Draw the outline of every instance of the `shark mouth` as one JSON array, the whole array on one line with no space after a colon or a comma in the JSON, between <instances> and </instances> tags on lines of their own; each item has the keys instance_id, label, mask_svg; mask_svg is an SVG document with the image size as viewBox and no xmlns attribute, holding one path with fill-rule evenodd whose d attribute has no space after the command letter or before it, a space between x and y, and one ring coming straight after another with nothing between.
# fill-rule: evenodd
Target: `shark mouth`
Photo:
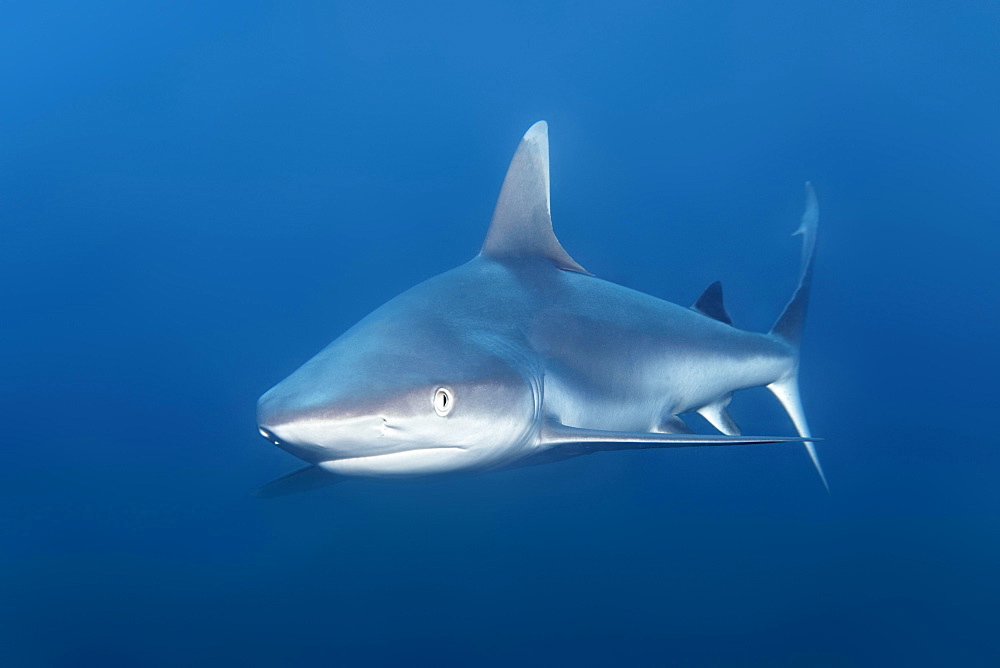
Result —
<instances>
[{"instance_id":1,"label":"shark mouth","mask_svg":"<svg viewBox=\"0 0 1000 668\"><path fill-rule=\"evenodd\" d=\"M318 466L330 472L350 476L395 477L414 476L447 472L469 467L472 461L467 449L459 446L442 446L401 451L393 453L335 459L319 462Z\"/></svg>"}]
</instances>

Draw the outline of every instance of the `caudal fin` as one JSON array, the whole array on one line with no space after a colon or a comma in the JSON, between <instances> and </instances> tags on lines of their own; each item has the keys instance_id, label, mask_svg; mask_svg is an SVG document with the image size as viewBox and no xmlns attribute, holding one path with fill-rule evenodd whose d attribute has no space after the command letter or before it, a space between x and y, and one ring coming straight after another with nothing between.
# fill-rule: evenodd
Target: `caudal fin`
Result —
<instances>
[{"instance_id":1,"label":"caudal fin","mask_svg":"<svg viewBox=\"0 0 1000 668\"><path fill-rule=\"evenodd\" d=\"M805 210L799 227L794 234L803 238L801 267L798 286L781 315L771 329L771 334L785 341L794 348L796 357L795 369L791 374L767 386L779 400L791 419L799 435L808 439L811 435L801 403L798 382L798 356L808 303L814 264L819 213L818 203L812 184L807 182ZM805 447L827 491L829 487L817 455L814 443L806 442Z\"/></svg>"},{"instance_id":2,"label":"caudal fin","mask_svg":"<svg viewBox=\"0 0 1000 668\"><path fill-rule=\"evenodd\" d=\"M800 399L797 374L766 386L780 402L791 419L798 434L804 438L810 438L811 434ZM816 451L814 441L805 441L804 446L825 488L829 493L830 489Z\"/></svg>"},{"instance_id":3,"label":"caudal fin","mask_svg":"<svg viewBox=\"0 0 1000 668\"><path fill-rule=\"evenodd\" d=\"M818 226L819 210L816 195L811 183L807 182L805 187L806 191L806 205L799 227L792 236L803 236L802 259L798 286L784 310L772 328L771 333L780 337L798 349L800 345L802 332L808 304L814 264Z\"/></svg>"}]
</instances>

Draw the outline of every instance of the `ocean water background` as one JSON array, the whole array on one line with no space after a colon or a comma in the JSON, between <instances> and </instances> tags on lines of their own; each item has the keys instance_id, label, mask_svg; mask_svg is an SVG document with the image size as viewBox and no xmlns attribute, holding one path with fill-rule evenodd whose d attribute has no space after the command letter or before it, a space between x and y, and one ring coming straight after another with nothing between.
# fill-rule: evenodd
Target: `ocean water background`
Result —
<instances>
[{"instance_id":1,"label":"ocean water background","mask_svg":"<svg viewBox=\"0 0 1000 668\"><path fill-rule=\"evenodd\" d=\"M388 3L11 3L0 8L0 296L0 401L4 439L0 492L0 664L11 666L334 665L997 665L1000 661L1000 493L996 434L1000 136L997 123L1000 8L994 3ZM538 119L549 120L555 229L568 252L596 275L684 304L718 278L737 326L765 331L795 284L803 181L815 182L821 202L820 252L804 346L803 395L833 492L826 495L801 448L782 446L602 454L554 465L464 478L348 483L303 495L262 501L253 490L299 464L255 433L255 398L368 312L410 285L472 258L481 243L506 166L521 134ZM736 397L732 411L747 434L792 433L776 403L762 391Z\"/></svg>"}]
</instances>

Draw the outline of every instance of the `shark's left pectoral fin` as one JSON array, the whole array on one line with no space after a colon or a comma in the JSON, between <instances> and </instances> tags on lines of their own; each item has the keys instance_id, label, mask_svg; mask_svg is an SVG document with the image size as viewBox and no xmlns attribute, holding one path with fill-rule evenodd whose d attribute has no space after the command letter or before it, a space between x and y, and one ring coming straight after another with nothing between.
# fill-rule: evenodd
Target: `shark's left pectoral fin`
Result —
<instances>
[{"instance_id":1,"label":"shark's left pectoral fin","mask_svg":"<svg viewBox=\"0 0 1000 668\"><path fill-rule=\"evenodd\" d=\"M808 439L797 437L763 436L744 436L658 433L593 430L567 426L550 419L543 426L540 432L540 445L545 448L575 448L583 452L611 450L662 448L742 445L791 442L800 443Z\"/></svg>"},{"instance_id":2,"label":"shark's left pectoral fin","mask_svg":"<svg viewBox=\"0 0 1000 668\"><path fill-rule=\"evenodd\" d=\"M548 260L560 269L588 274L563 248L557 239L552 228L550 200L549 159L547 124L540 120L527 131L517 149L506 174L487 235L480 254L500 260L536 257Z\"/></svg>"},{"instance_id":3,"label":"shark's left pectoral fin","mask_svg":"<svg viewBox=\"0 0 1000 668\"><path fill-rule=\"evenodd\" d=\"M270 498L289 495L317 489L346 480L346 478L327 471L317 466L310 465L278 478L266 484L257 490L256 496L263 498Z\"/></svg>"}]
</instances>

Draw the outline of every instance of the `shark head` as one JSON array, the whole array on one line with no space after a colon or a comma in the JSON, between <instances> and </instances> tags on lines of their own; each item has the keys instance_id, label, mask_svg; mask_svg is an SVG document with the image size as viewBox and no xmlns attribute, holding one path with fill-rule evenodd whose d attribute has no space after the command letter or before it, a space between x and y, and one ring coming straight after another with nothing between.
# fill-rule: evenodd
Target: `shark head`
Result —
<instances>
[{"instance_id":1,"label":"shark head","mask_svg":"<svg viewBox=\"0 0 1000 668\"><path fill-rule=\"evenodd\" d=\"M380 307L259 399L257 413L259 433L282 448L329 471L351 475L414 475L496 466L525 455L535 444L541 426L541 376L525 342L524 313L533 296L509 268L521 264L586 273L563 249L553 234L550 215L547 125L539 121L523 137L509 167L482 250L473 261L412 288Z\"/></svg>"},{"instance_id":2,"label":"shark head","mask_svg":"<svg viewBox=\"0 0 1000 668\"><path fill-rule=\"evenodd\" d=\"M510 341L492 333L455 327L451 320L467 303L460 290L447 308L449 293L454 286L444 275L412 289L376 310L260 398L257 408L258 429L263 436L294 455L338 474L375 476L416 475L486 467L501 463L528 445L539 424L540 386Z\"/></svg>"}]
</instances>

